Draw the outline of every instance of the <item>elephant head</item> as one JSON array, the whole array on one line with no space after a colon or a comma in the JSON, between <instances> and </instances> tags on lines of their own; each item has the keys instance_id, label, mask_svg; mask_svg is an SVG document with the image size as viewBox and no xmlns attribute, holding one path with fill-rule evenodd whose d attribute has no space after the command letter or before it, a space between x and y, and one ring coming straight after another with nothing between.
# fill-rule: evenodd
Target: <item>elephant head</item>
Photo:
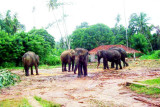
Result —
<instances>
[{"instance_id":1,"label":"elephant head","mask_svg":"<svg viewBox=\"0 0 160 107\"><path fill-rule=\"evenodd\" d=\"M97 55L98 61L97 70L98 68L99 67L101 58L103 58L104 54L105 54L105 50L99 50L96 55Z\"/></svg>"},{"instance_id":2,"label":"elephant head","mask_svg":"<svg viewBox=\"0 0 160 107\"><path fill-rule=\"evenodd\" d=\"M87 70L88 56L88 50L87 50L83 48L76 48L75 51L75 60L76 66L74 72L74 74L78 66L78 77L81 77L82 73L83 75L82 69L84 72L84 76L87 76Z\"/></svg>"}]
</instances>

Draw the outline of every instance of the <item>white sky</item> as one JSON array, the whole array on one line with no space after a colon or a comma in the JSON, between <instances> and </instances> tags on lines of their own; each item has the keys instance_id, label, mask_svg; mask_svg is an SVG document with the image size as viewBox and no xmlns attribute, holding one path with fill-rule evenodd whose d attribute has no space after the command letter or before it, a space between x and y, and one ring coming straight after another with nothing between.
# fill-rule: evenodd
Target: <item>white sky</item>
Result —
<instances>
[{"instance_id":1,"label":"white sky","mask_svg":"<svg viewBox=\"0 0 160 107\"><path fill-rule=\"evenodd\" d=\"M150 16L150 23L156 25L160 25L160 8L159 3L160 5L160 0L60 0L62 1L71 3L71 5L68 5L64 6L65 14L69 15L66 19L66 22L68 34L73 34L71 33L75 30L76 26L81 24L81 22L88 22L90 26L91 25L99 23L102 23L107 25L110 27L114 27L115 23L116 23L115 19L118 14L120 14L121 18L121 22L119 22L125 26L124 15L124 3L125 5L125 10L126 14L127 22L128 23L130 15L133 13L138 13L142 12L146 13L149 18ZM47 4L49 0L0 0L0 13L4 16L7 10L11 10L12 13L16 13L18 14L18 18L21 23L25 25L27 31L31 30L35 25L37 29L41 28L45 28L48 24L55 21L55 19L53 15L53 12L48 10ZM56 24L54 26L46 30L50 33L50 34L54 36L57 42L60 38L60 34ZM59 10L54 11L58 20L62 15L62 8L57 9ZM61 30L64 37L64 31L63 26L61 23L60 28ZM35 6L35 10L34 15L32 12L33 6Z\"/></svg>"}]
</instances>

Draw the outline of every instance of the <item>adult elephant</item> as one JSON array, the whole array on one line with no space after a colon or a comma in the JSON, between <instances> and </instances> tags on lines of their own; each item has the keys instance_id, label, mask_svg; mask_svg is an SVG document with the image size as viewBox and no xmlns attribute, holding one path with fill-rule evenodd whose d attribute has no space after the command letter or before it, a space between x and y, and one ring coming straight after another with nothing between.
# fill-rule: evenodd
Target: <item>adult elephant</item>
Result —
<instances>
[{"instance_id":1,"label":"adult elephant","mask_svg":"<svg viewBox=\"0 0 160 107\"><path fill-rule=\"evenodd\" d=\"M127 58L127 53L126 52L123 48L117 47L111 47L113 48L109 48L109 50L117 50L121 55L121 60L123 63L123 67L128 66L129 66L127 62L125 60L126 56ZM111 65L112 68L114 68L114 62L112 62Z\"/></svg>"},{"instance_id":2,"label":"adult elephant","mask_svg":"<svg viewBox=\"0 0 160 107\"><path fill-rule=\"evenodd\" d=\"M97 69L100 64L100 59L103 58L103 62L104 68L105 70L107 66L107 70L108 68L109 70L108 61L116 63L116 70L118 70L118 66L119 64L121 70L122 68L121 63L120 58L121 60L121 54L116 50L101 50L97 52L98 62Z\"/></svg>"},{"instance_id":3,"label":"adult elephant","mask_svg":"<svg viewBox=\"0 0 160 107\"><path fill-rule=\"evenodd\" d=\"M83 48L76 48L75 51L75 60L76 66L74 72L74 74L76 70L78 67L78 77L81 77L81 75L87 76L88 75L87 70L88 56L88 50L87 50ZM83 69L83 73L82 71Z\"/></svg>"},{"instance_id":4,"label":"adult elephant","mask_svg":"<svg viewBox=\"0 0 160 107\"><path fill-rule=\"evenodd\" d=\"M27 52L22 56L22 60L24 67L25 71L25 75L28 76L29 76L29 67L31 67L31 75L35 75L33 73L33 66L35 66L36 71L36 75L39 75L38 72L39 58L40 57L33 52L29 51Z\"/></svg>"},{"instance_id":5,"label":"adult elephant","mask_svg":"<svg viewBox=\"0 0 160 107\"><path fill-rule=\"evenodd\" d=\"M60 58L61 56L62 68L62 72L67 71L66 68L67 63L68 65L68 72L70 72L70 68L72 63L72 72L74 69L74 65L75 55L75 51L72 49L70 49L65 51L61 54Z\"/></svg>"}]
</instances>

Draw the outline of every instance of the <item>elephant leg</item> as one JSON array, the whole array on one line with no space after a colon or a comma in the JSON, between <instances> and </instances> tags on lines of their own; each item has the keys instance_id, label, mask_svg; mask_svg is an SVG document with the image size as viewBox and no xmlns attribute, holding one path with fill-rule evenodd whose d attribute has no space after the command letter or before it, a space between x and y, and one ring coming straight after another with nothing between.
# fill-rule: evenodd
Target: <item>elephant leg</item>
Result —
<instances>
[{"instance_id":1,"label":"elephant leg","mask_svg":"<svg viewBox=\"0 0 160 107\"><path fill-rule=\"evenodd\" d=\"M29 67L25 66L25 76L29 76Z\"/></svg>"},{"instance_id":2,"label":"elephant leg","mask_svg":"<svg viewBox=\"0 0 160 107\"><path fill-rule=\"evenodd\" d=\"M129 66L129 64L125 61L126 66Z\"/></svg>"},{"instance_id":3,"label":"elephant leg","mask_svg":"<svg viewBox=\"0 0 160 107\"><path fill-rule=\"evenodd\" d=\"M64 72L64 62L62 62L62 72Z\"/></svg>"},{"instance_id":4,"label":"elephant leg","mask_svg":"<svg viewBox=\"0 0 160 107\"><path fill-rule=\"evenodd\" d=\"M106 68L106 59L105 61L103 57L103 64L105 70Z\"/></svg>"},{"instance_id":5,"label":"elephant leg","mask_svg":"<svg viewBox=\"0 0 160 107\"><path fill-rule=\"evenodd\" d=\"M68 72L70 72L71 63L68 63Z\"/></svg>"},{"instance_id":6,"label":"elephant leg","mask_svg":"<svg viewBox=\"0 0 160 107\"><path fill-rule=\"evenodd\" d=\"M72 61L72 71L74 71L74 61Z\"/></svg>"},{"instance_id":7,"label":"elephant leg","mask_svg":"<svg viewBox=\"0 0 160 107\"><path fill-rule=\"evenodd\" d=\"M78 68L78 78L80 78L82 74L81 75L82 71L82 65L83 64L79 63Z\"/></svg>"},{"instance_id":8,"label":"elephant leg","mask_svg":"<svg viewBox=\"0 0 160 107\"><path fill-rule=\"evenodd\" d=\"M31 66L31 75L35 75L33 73L33 66Z\"/></svg>"},{"instance_id":9,"label":"elephant leg","mask_svg":"<svg viewBox=\"0 0 160 107\"><path fill-rule=\"evenodd\" d=\"M74 73L75 75L78 67L77 64L75 66Z\"/></svg>"},{"instance_id":10,"label":"elephant leg","mask_svg":"<svg viewBox=\"0 0 160 107\"><path fill-rule=\"evenodd\" d=\"M87 76L88 75L87 70L87 63L85 62L82 67L83 67L84 75L85 76Z\"/></svg>"},{"instance_id":11,"label":"elephant leg","mask_svg":"<svg viewBox=\"0 0 160 107\"><path fill-rule=\"evenodd\" d=\"M121 60L119 60L118 63L120 67L120 69L122 69L121 62Z\"/></svg>"},{"instance_id":12,"label":"elephant leg","mask_svg":"<svg viewBox=\"0 0 160 107\"><path fill-rule=\"evenodd\" d=\"M39 75L38 70L38 66L35 66L36 71L36 75Z\"/></svg>"},{"instance_id":13,"label":"elephant leg","mask_svg":"<svg viewBox=\"0 0 160 107\"><path fill-rule=\"evenodd\" d=\"M67 63L64 63L64 71L67 71L66 67Z\"/></svg>"},{"instance_id":14,"label":"elephant leg","mask_svg":"<svg viewBox=\"0 0 160 107\"><path fill-rule=\"evenodd\" d=\"M111 62L111 68L114 68L114 62Z\"/></svg>"},{"instance_id":15,"label":"elephant leg","mask_svg":"<svg viewBox=\"0 0 160 107\"><path fill-rule=\"evenodd\" d=\"M109 69L108 62L109 61L106 61L106 65L107 69Z\"/></svg>"},{"instance_id":16,"label":"elephant leg","mask_svg":"<svg viewBox=\"0 0 160 107\"><path fill-rule=\"evenodd\" d=\"M118 61L114 62L116 63L116 70L118 70Z\"/></svg>"}]
</instances>

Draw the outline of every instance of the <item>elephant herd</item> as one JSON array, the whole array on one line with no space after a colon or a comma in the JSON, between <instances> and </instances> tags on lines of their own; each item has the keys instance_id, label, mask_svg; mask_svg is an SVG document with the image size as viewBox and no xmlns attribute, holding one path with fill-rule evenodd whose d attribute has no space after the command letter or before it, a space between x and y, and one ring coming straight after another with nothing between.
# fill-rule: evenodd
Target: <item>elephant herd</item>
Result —
<instances>
[{"instance_id":1,"label":"elephant herd","mask_svg":"<svg viewBox=\"0 0 160 107\"><path fill-rule=\"evenodd\" d=\"M66 66L68 63L68 71L69 73L72 69L76 75L76 71L78 68L78 77L81 77L82 75L87 76L87 69L88 57L89 53L88 50L87 50L83 48L77 48L75 49L70 49L63 52L62 53L60 57L61 58L62 66L62 72L67 71ZM122 48L117 47L113 47L107 50L99 50L96 55L97 55L98 59L98 61L97 70L100 63L100 59L103 58L103 65L104 69L109 69L108 62L109 60L111 63L111 68L114 68L114 64L116 64L116 71L118 68L118 64L121 70L122 69L121 62L122 60L123 64L123 67L128 66L128 64L125 60L125 59L127 56L127 55L126 51ZM38 75L38 74L39 56L34 53L29 51L30 52L25 53L22 58L22 61L24 65L25 73L26 76L29 76L29 67L31 67L31 71L31 75L33 75L33 69L32 67L35 66L36 71L36 75Z\"/></svg>"}]
</instances>

